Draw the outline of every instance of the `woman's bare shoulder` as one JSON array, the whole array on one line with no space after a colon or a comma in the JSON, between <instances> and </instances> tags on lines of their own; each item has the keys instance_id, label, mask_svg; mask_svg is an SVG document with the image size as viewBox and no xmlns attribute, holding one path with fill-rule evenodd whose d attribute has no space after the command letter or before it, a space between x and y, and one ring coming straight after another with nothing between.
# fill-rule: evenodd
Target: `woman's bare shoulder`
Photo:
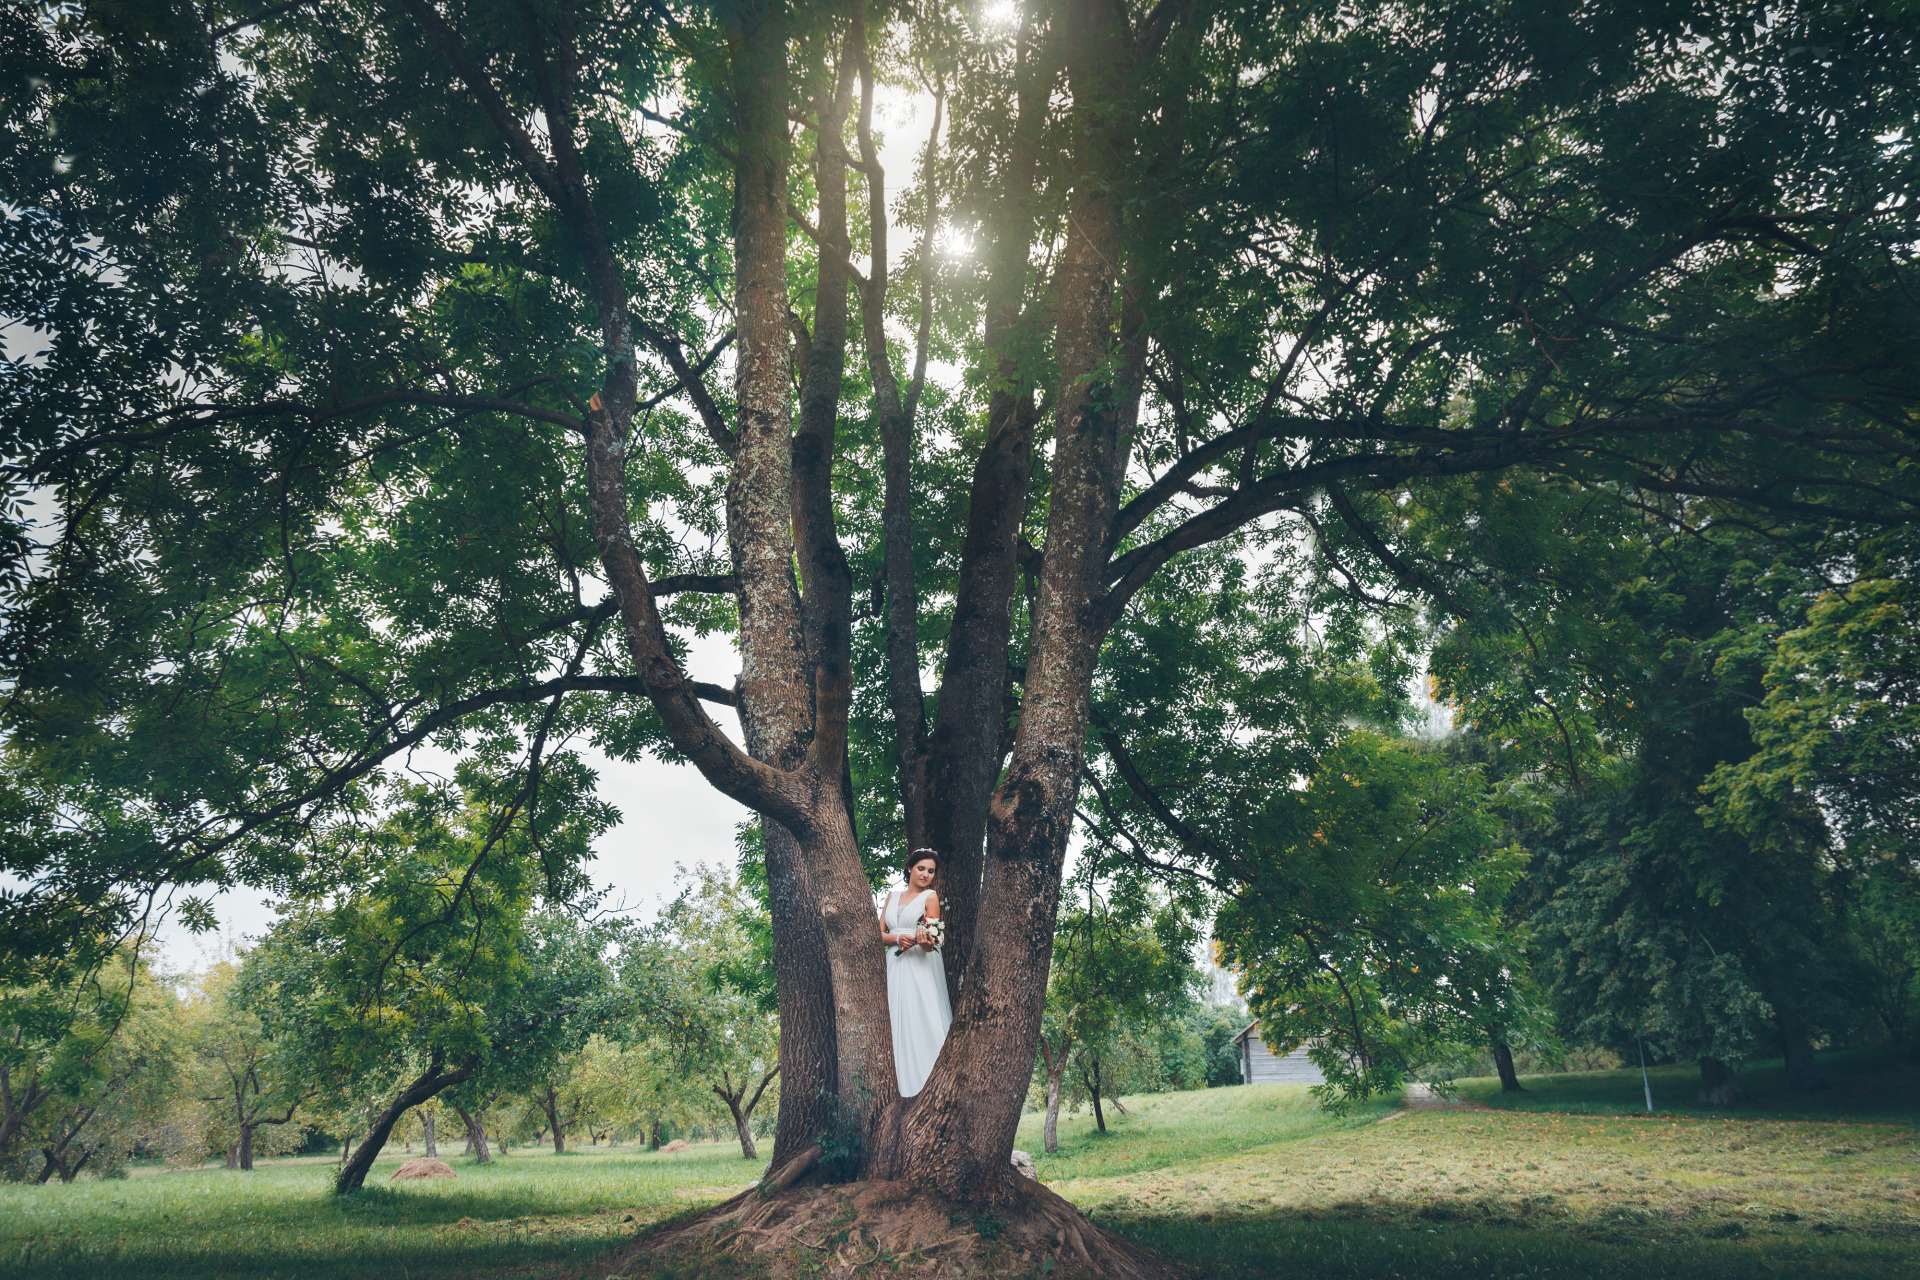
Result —
<instances>
[{"instance_id":1,"label":"woman's bare shoulder","mask_svg":"<svg viewBox=\"0 0 1920 1280\"><path fill-rule=\"evenodd\" d=\"M930 889L926 891L926 909L930 912L937 912L940 906L940 900L938 892Z\"/></svg>"}]
</instances>

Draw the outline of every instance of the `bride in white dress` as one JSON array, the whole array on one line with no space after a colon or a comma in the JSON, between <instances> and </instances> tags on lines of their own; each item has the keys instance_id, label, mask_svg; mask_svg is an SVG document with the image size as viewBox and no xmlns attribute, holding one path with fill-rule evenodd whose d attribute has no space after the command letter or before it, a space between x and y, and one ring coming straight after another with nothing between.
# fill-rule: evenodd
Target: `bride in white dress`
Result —
<instances>
[{"instance_id":1,"label":"bride in white dress","mask_svg":"<svg viewBox=\"0 0 1920 1280\"><path fill-rule=\"evenodd\" d=\"M916 849L909 855L906 890L890 892L881 916L881 937L887 951L888 992L895 1064L900 1095L915 1097L925 1084L946 1037L952 1019L942 956L925 928L925 921L940 919L939 899L931 886L938 868L938 855L930 849Z\"/></svg>"}]
</instances>

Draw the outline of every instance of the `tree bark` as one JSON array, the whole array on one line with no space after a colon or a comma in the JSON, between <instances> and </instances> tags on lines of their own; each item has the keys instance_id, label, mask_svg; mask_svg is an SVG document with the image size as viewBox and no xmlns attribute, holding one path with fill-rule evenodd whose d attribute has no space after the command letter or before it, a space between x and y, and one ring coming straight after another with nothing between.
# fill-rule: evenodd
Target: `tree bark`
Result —
<instances>
[{"instance_id":1,"label":"tree bark","mask_svg":"<svg viewBox=\"0 0 1920 1280\"><path fill-rule=\"evenodd\" d=\"M395 1124L407 1111L429 1100L442 1090L461 1083L470 1078L479 1063L471 1057L452 1071L442 1071L443 1060L435 1056L422 1074L400 1091L390 1103L372 1119L366 1136L343 1165L336 1178L335 1194L348 1194L360 1188Z\"/></svg>"},{"instance_id":2,"label":"tree bark","mask_svg":"<svg viewBox=\"0 0 1920 1280\"><path fill-rule=\"evenodd\" d=\"M1084 1082L1089 1092L1096 1121L1097 1130L1103 1133L1107 1132L1101 1101L1102 1089L1100 1075L1100 1064L1098 1056L1093 1055L1090 1070L1084 1073L1086 1077Z\"/></svg>"},{"instance_id":3,"label":"tree bark","mask_svg":"<svg viewBox=\"0 0 1920 1280\"><path fill-rule=\"evenodd\" d=\"M928 743L917 624L919 602L912 547L912 474L914 419L925 374L931 319L932 235L935 215L934 164L944 100L936 96L934 127L927 148L925 175L926 216L922 231L920 312L912 383L903 397L887 343L885 325L889 264L884 174L872 133L873 75L867 48L864 3L856 3L852 39L859 70L861 97L857 131L868 189L869 274L861 290L863 338L882 448L882 575L889 699L895 727L896 770L908 850L925 846L931 841L927 825Z\"/></svg>"},{"instance_id":4,"label":"tree bark","mask_svg":"<svg viewBox=\"0 0 1920 1280\"><path fill-rule=\"evenodd\" d=\"M552 1135L552 1144L556 1154L565 1154L565 1146L564 1121L561 1119L557 1092L551 1084L537 1100L547 1118Z\"/></svg>"},{"instance_id":5,"label":"tree bark","mask_svg":"<svg viewBox=\"0 0 1920 1280\"><path fill-rule=\"evenodd\" d=\"M1520 1092L1524 1090L1516 1074L1511 1047L1504 1039L1494 1039L1492 1043L1493 1056L1503 1092Z\"/></svg>"},{"instance_id":6,"label":"tree bark","mask_svg":"<svg viewBox=\"0 0 1920 1280\"><path fill-rule=\"evenodd\" d=\"M423 1144L423 1154L428 1158L437 1158L436 1129L436 1114L432 1108L422 1110Z\"/></svg>"},{"instance_id":7,"label":"tree bark","mask_svg":"<svg viewBox=\"0 0 1920 1280\"><path fill-rule=\"evenodd\" d=\"M1717 1106L1731 1105L1738 1101L1741 1095L1733 1068L1722 1060L1702 1057L1698 1061L1701 1079L1698 1100L1701 1104Z\"/></svg>"},{"instance_id":8,"label":"tree bark","mask_svg":"<svg viewBox=\"0 0 1920 1280\"><path fill-rule=\"evenodd\" d=\"M947 1044L907 1121L914 1168L926 1170L942 1194L957 1200L1001 1201L1016 1194L1009 1161L1020 1109L1034 1064L1066 848L1082 773L1093 668L1108 625L1105 585L1125 460L1121 434L1127 390L1102 381L1114 351L1113 292L1121 246L1121 213L1117 195L1119 111L1112 109L1129 60L1124 10L1112 0L1068 0L1065 38L1076 125L1075 188L1069 202L1067 239L1057 278L1055 357L1059 371L1052 487L1020 723L1006 774L992 797L975 940Z\"/></svg>"},{"instance_id":9,"label":"tree bark","mask_svg":"<svg viewBox=\"0 0 1920 1280\"><path fill-rule=\"evenodd\" d=\"M242 1171L252 1171L254 1167L253 1140L255 1125L248 1123L240 1126L240 1137L237 1146L237 1168Z\"/></svg>"},{"instance_id":10,"label":"tree bark","mask_svg":"<svg viewBox=\"0 0 1920 1280\"><path fill-rule=\"evenodd\" d=\"M1045 1153L1058 1154L1058 1121L1060 1106L1062 1082L1065 1070L1065 1058L1063 1054L1057 1065L1049 1065L1047 1074L1045 1119L1043 1131L1043 1142Z\"/></svg>"},{"instance_id":11,"label":"tree bark","mask_svg":"<svg viewBox=\"0 0 1920 1280\"><path fill-rule=\"evenodd\" d=\"M477 1163L486 1164L492 1161L484 1126L484 1110L478 1110L471 1112L455 1103L454 1110L461 1120L466 1131L467 1150L475 1155Z\"/></svg>"},{"instance_id":12,"label":"tree bark","mask_svg":"<svg viewBox=\"0 0 1920 1280\"><path fill-rule=\"evenodd\" d=\"M834 1004L828 984L820 979L828 970L825 933L797 841L783 825L762 819L771 912L776 986L780 1023L779 1066L784 1082L775 1134L774 1163L781 1164L820 1141L830 1130L838 1087Z\"/></svg>"},{"instance_id":13,"label":"tree bark","mask_svg":"<svg viewBox=\"0 0 1920 1280\"><path fill-rule=\"evenodd\" d=\"M974 466L960 570L929 753L926 828L928 841L946 856L941 875L942 912L948 923L942 953L952 1005L957 1009L976 934L989 800L1002 761L1009 673L1007 659L1036 424L1032 372L1025 366L1022 318L1028 281L1040 128L1047 112L1055 73L1049 52L1035 49L1025 9L1016 50L1016 122L1008 156L1006 184L989 216L993 243L982 338L992 374L985 441Z\"/></svg>"}]
</instances>

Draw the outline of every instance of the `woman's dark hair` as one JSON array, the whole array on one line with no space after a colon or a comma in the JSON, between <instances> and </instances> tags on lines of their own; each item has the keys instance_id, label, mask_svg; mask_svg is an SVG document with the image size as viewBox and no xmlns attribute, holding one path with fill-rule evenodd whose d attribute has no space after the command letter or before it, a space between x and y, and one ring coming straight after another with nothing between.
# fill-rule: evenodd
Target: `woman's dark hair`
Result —
<instances>
[{"instance_id":1,"label":"woman's dark hair","mask_svg":"<svg viewBox=\"0 0 1920 1280\"><path fill-rule=\"evenodd\" d=\"M922 860L931 860L935 862L936 875L939 869L941 858L937 851L930 848L920 848L910 851L904 865L905 869L909 872Z\"/></svg>"}]
</instances>

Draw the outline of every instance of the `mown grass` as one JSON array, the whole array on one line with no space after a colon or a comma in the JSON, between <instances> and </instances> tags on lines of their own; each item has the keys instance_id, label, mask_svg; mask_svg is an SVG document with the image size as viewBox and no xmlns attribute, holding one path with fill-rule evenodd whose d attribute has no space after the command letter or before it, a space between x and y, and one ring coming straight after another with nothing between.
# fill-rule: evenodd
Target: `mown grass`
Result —
<instances>
[{"instance_id":1,"label":"mown grass","mask_svg":"<svg viewBox=\"0 0 1920 1280\"><path fill-rule=\"evenodd\" d=\"M1681 1104L1684 1070L1655 1078L1657 1116L1645 1116L1637 1071L1528 1080L1528 1092L1501 1099L1493 1081L1465 1081L1461 1092L1496 1109L1394 1114L1384 1102L1339 1119L1321 1112L1302 1086L1269 1085L1133 1098L1100 1135L1087 1115L1062 1117L1060 1154L1040 1153L1040 1116L1023 1117L1018 1145L1036 1154L1041 1177L1103 1223L1217 1280L1712 1280L1791 1275L1856 1280L1920 1275L1920 1140L1913 1089L1897 1063L1865 1058L1826 1063L1834 1087L1811 1102L1772 1091L1766 1067L1747 1074L1750 1103L1714 1114ZM588 1262L654 1221L720 1198L762 1171L717 1144L667 1156L625 1147L566 1155L519 1151L490 1167L455 1159L456 1182L386 1182L398 1155L382 1162L369 1189L343 1202L329 1195L330 1158L274 1162L249 1175L209 1170L49 1187L0 1186L0 1276L53 1280L404 1279L585 1275Z\"/></svg>"},{"instance_id":2,"label":"mown grass","mask_svg":"<svg viewBox=\"0 0 1920 1280\"><path fill-rule=\"evenodd\" d=\"M63 1186L0 1186L0 1277L40 1280L326 1280L330 1278L421 1280L507 1271L516 1275L565 1274L647 1225L680 1210L716 1200L760 1176L765 1164L742 1161L736 1144L711 1144L668 1155L634 1147L568 1152L517 1151L486 1166L451 1158L457 1180L388 1182L404 1153L382 1158L362 1192L343 1199L330 1194L335 1161L327 1157L272 1161L249 1173L210 1169Z\"/></svg>"},{"instance_id":3,"label":"mown grass","mask_svg":"<svg viewBox=\"0 0 1920 1280\"><path fill-rule=\"evenodd\" d=\"M1050 1156L1043 1151L1043 1114L1023 1115L1015 1145L1034 1154L1039 1178L1050 1183L1065 1179L1113 1177L1234 1155L1277 1143L1292 1142L1362 1127L1393 1111L1398 1103L1384 1099L1357 1108L1346 1118L1330 1116L1300 1085L1263 1084L1123 1099L1131 1114L1123 1115L1107 1105L1108 1132L1100 1133L1090 1112L1059 1117L1059 1154Z\"/></svg>"},{"instance_id":4,"label":"mown grass","mask_svg":"<svg viewBox=\"0 0 1920 1280\"><path fill-rule=\"evenodd\" d=\"M1595 1073L1509 1099L1505 1110L1419 1111L1344 1131L1301 1124L1298 1137L1169 1168L1122 1168L1135 1121L1118 1120L1101 1147L1106 1169L1086 1165L1051 1185L1102 1223L1220 1280L1376 1277L1571 1280L1727 1280L1751 1276L1890 1277L1920 1275L1920 1131L1912 1124L1913 1102L1881 1109L1908 1122L1789 1119L1760 1107L1731 1114L1635 1113L1617 1105L1618 1082ZM1858 1085L1841 1063L1831 1100L1845 1107ZM1468 1081L1462 1092L1471 1098L1497 1092L1497 1082ZM1267 1086L1284 1112L1286 1086ZM1256 1089L1217 1091L1257 1097Z\"/></svg>"}]
</instances>

